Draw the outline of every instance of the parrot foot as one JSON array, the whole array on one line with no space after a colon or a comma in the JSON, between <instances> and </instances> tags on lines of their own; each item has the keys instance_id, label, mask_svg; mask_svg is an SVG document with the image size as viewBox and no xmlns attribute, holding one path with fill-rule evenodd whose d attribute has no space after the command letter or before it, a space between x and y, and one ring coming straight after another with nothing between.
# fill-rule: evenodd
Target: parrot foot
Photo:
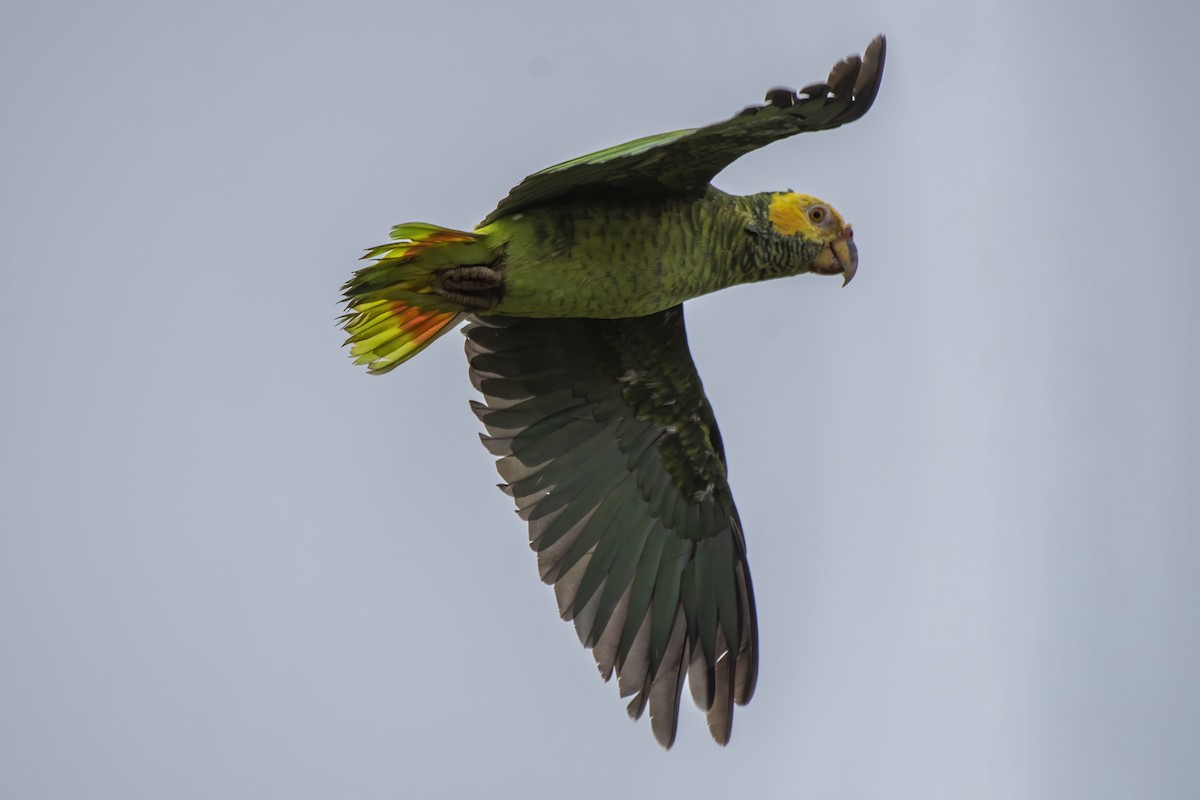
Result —
<instances>
[{"instance_id":1,"label":"parrot foot","mask_svg":"<svg viewBox=\"0 0 1200 800\"><path fill-rule=\"evenodd\" d=\"M436 273L437 281L434 292L443 298L459 304L472 311L487 311L498 305L503 296L504 273L502 268L484 265L471 265L441 270Z\"/></svg>"}]
</instances>

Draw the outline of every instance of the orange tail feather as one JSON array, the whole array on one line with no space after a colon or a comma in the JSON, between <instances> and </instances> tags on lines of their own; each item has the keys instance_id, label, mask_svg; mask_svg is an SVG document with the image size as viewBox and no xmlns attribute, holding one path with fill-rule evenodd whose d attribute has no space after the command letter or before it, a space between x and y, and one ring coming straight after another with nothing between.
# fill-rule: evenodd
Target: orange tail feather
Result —
<instances>
[{"instance_id":1,"label":"orange tail feather","mask_svg":"<svg viewBox=\"0 0 1200 800\"><path fill-rule=\"evenodd\" d=\"M349 311L340 321L349 336L346 342L356 363L367 365L369 372L376 374L387 372L417 354L437 338L452 329L468 315L464 308L433 293L434 272L438 269L462 264L485 263L492 258L481 236L422 223L409 223L392 229L392 242L370 249L364 257L377 260L373 264L356 272L343 288Z\"/></svg>"}]
</instances>

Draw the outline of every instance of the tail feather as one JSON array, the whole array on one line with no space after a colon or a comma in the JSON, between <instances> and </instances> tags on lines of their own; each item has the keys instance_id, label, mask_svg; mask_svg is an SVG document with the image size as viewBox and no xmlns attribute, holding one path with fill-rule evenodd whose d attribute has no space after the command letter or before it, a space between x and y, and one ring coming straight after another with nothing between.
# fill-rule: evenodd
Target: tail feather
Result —
<instances>
[{"instance_id":1,"label":"tail feather","mask_svg":"<svg viewBox=\"0 0 1200 800\"><path fill-rule=\"evenodd\" d=\"M468 314L462 307L433 293L434 271L443 268L490 261L493 257L480 235L448 229L426 223L409 223L397 226L391 232L393 241L368 250L363 258L376 260L374 264L357 271L342 288L348 311L339 321L349 336L345 342L356 364L367 365L369 372L376 374L387 372L417 354L438 337L457 326Z\"/></svg>"}]
</instances>

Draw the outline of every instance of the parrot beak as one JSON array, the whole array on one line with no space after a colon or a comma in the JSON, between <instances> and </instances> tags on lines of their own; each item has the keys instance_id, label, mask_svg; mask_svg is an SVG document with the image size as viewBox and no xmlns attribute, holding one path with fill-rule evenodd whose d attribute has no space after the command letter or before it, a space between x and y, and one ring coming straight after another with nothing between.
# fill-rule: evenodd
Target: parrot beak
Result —
<instances>
[{"instance_id":1,"label":"parrot beak","mask_svg":"<svg viewBox=\"0 0 1200 800\"><path fill-rule=\"evenodd\" d=\"M855 275L858 264L858 257L857 248L853 240L853 229L847 228L846 232L828 245L818 255L813 266L813 271L822 274L841 274L843 278L843 286L847 285Z\"/></svg>"},{"instance_id":2,"label":"parrot beak","mask_svg":"<svg viewBox=\"0 0 1200 800\"><path fill-rule=\"evenodd\" d=\"M858 254L856 246L851 237L837 240L831 245L843 268L843 287L847 285L855 275L858 264Z\"/></svg>"}]
</instances>

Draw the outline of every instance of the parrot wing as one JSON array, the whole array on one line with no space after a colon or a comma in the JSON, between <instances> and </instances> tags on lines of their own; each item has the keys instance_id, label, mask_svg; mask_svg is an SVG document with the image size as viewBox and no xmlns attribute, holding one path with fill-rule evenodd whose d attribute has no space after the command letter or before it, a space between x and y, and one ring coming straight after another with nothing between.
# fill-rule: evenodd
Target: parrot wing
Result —
<instances>
[{"instance_id":1,"label":"parrot wing","mask_svg":"<svg viewBox=\"0 0 1200 800\"><path fill-rule=\"evenodd\" d=\"M728 485L721 438L687 345L682 305L649 316L625 319L538 319L491 316L477 318L465 329L471 378L486 400L472 406L488 430L484 445L499 458L497 467L528 526L543 581L553 584L562 618L573 620L581 642L591 649L605 681L615 672L631 717L637 719L649 707L653 734L667 748L675 738L684 675L715 739L724 745L730 736L734 703L746 704L753 694L759 665L756 614L741 525Z\"/></svg>"},{"instance_id":2,"label":"parrot wing","mask_svg":"<svg viewBox=\"0 0 1200 800\"><path fill-rule=\"evenodd\" d=\"M832 129L863 117L873 104L881 84L887 43L881 34L870 43L862 57L855 55L836 63L825 82L812 84L796 92L782 87L768 91L765 105L749 107L730 119L707 126L646 137L561 163L528 176L482 221L481 226L532 207L570 200L702 192L718 173L741 156L773 142L801 133Z\"/></svg>"}]
</instances>

